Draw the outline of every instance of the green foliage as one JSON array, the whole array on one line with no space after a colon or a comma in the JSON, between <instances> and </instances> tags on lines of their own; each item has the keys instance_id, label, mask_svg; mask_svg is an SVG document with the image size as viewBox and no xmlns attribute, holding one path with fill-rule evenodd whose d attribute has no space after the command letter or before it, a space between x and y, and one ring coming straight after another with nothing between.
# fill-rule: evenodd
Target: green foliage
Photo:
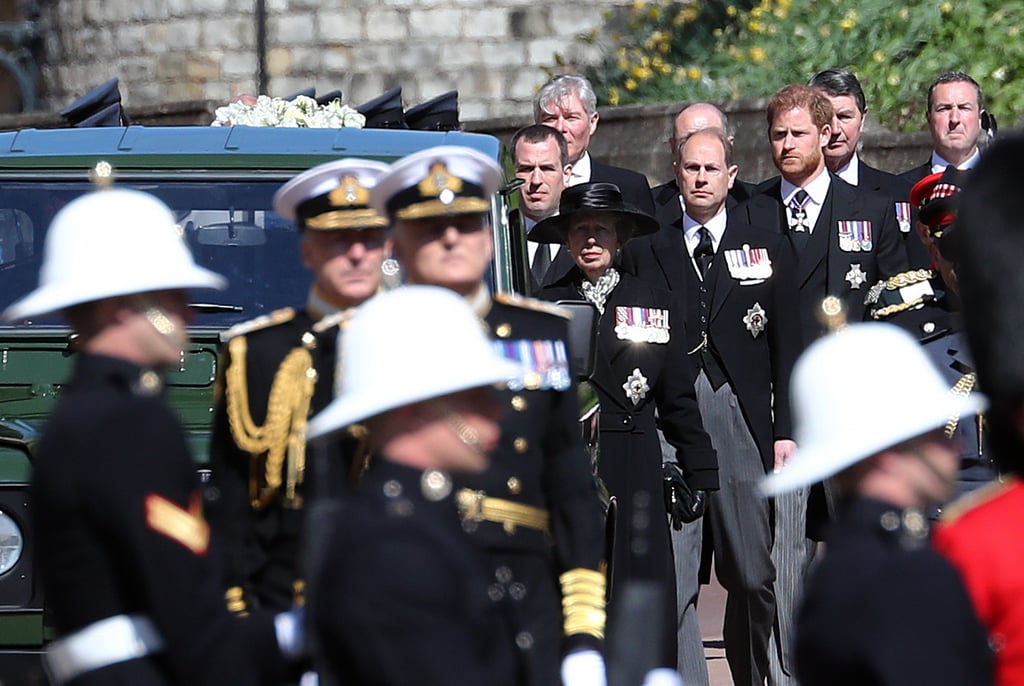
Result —
<instances>
[{"instance_id":1,"label":"green foliage","mask_svg":"<svg viewBox=\"0 0 1024 686\"><path fill-rule=\"evenodd\" d=\"M1024 109L1024 63L1024 43L1020 36L1024 22L1024 0L968 0L955 4L950 0L761 0L752 6L695 0L690 3L637 0L620 20L627 29L609 32L614 45L604 47L604 62L588 71L602 100L611 103L714 100L768 95L787 83L804 82L819 69L844 66L856 74L863 85L870 110L882 124L895 130L918 130L923 126L926 90L934 78L945 71L957 70L969 72L986 90L986 108L1008 122ZM580 39L592 43L598 39L596 33Z\"/></svg>"}]
</instances>

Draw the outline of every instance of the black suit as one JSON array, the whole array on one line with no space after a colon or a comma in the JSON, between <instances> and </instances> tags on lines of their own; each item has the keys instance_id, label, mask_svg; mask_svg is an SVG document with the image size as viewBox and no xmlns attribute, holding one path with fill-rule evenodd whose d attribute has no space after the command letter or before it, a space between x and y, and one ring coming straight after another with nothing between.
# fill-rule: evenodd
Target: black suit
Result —
<instances>
[{"instance_id":1,"label":"black suit","mask_svg":"<svg viewBox=\"0 0 1024 686\"><path fill-rule=\"evenodd\" d=\"M655 209L650 187L645 176L629 169L605 164L598 161L591 156L591 173L589 182L605 182L612 183L618 186L625 202L653 216Z\"/></svg>"},{"instance_id":2,"label":"black suit","mask_svg":"<svg viewBox=\"0 0 1024 686\"><path fill-rule=\"evenodd\" d=\"M522 684L509 607L513 580L495 579L482 554L461 528L454 493L444 494L446 484L432 490L424 486L423 471L375 457L350 498L330 522L324 564L318 578L318 602L309 609L331 683L403 686L408 684L496 686Z\"/></svg>"},{"instance_id":3,"label":"black suit","mask_svg":"<svg viewBox=\"0 0 1024 686\"><path fill-rule=\"evenodd\" d=\"M688 484L694 489L713 490L718 488L717 459L702 424L693 389L693 371L687 357L684 320L672 294L624 273L619 283L609 295L599 322L597 361L591 381L601 402L599 475L618 502L613 570L612 599L622 592L627 582L641 579L663 581L666 590L662 629L665 640L661 662L666 666L675 666L674 585L666 507L662 496L662 454L656 426L660 426L674 447ZM664 342L637 342L625 339L617 326L618 314L625 314L629 308L646 308L663 312L670 329ZM541 295L550 300L581 298L578 286L583 277L578 269L570 274L571 283L546 289ZM649 496L649 527L639 533L633 530L639 493ZM634 403L622 386L639 375L645 378L648 388L639 392ZM646 555L633 554L633 543L647 538Z\"/></svg>"},{"instance_id":4,"label":"black suit","mask_svg":"<svg viewBox=\"0 0 1024 686\"><path fill-rule=\"evenodd\" d=\"M709 331L729 381L739 400L761 454L765 470L770 471L774 461L773 444L775 439L793 437L789 402L789 373L803 345L796 305L798 296L794 278L795 258L787 240L745 224L730 216L711 271L711 305ZM688 351L700 344L701 328L693 303L695 290L701 286L685 244L681 218L669 224L664 221L668 209L659 208L658 218L663 227L655 234L630 241L624 250L624 266L634 266L638 277L657 287L671 290L686 302ZM763 283L747 285L732 277L726 265L723 251L741 249L745 245L767 248L772 261L773 275ZM742 320L756 301L766 310L768 323L764 335L752 336ZM773 396L788 401L773 405Z\"/></svg>"},{"instance_id":5,"label":"black suit","mask_svg":"<svg viewBox=\"0 0 1024 686\"><path fill-rule=\"evenodd\" d=\"M797 255L796 274L800 295L801 330L807 343L826 331L817 314L826 295L842 299L849 320L856 321L866 317L865 295L876 281L907 270L907 255L900 238L893 201L887 196L862 191L831 174L830 185L813 230L805 246ZM805 488L775 498L775 538L771 552L777 573L775 588L777 625L775 635L778 649L772 651L772 681L784 682L793 673L788 651L794 607L813 549L807 540L809 489ZM781 177L775 177L759 186L758 193L737 210L745 211L749 223L791 236L787 214L781 195ZM865 222L869 224L872 244L869 250L854 251L842 248L839 222ZM810 502L824 502L824 494L816 491Z\"/></svg>"},{"instance_id":6,"label":"black suit","mask_svg":"<svg viewBox=\"0 0 1024 686\"><path fill-rule=\"evenodd\" d=\"M861 159L859 169L858 188L889 196L898 205L902 205L903 216L910 216L907 222L898 222L901 236L908 256L911 269L924 269L929 267L931 259L915 228L916 222L916 210L909 205L910 191L913 185L904 176L891 174L867 165Z\"/></svg>"},{"instance_id":7,"label":"black suit","mask_svg":"<svg viewBox=\"0 0 1024 686\"><path fill-rule=\"evenodd\" d=\"M907 270L908 264L907 256L900 238L892 201L886 197L863 192L831 174L831 183L813 231L805 248L797 256L797 280L801 298L801 321L805 339L808 343L826 330L816 316L826 295L838 296L845 304L848 318L852 321L863 319L866 313L864 299L868 289L879 280ZM787 211L781 196L781 177L775 177L760 185L752 198L737 209L749 224L770 229L785 235L789 234ZM873 244L869 250L849 251L841 249L838 222L857 221L870 223Z\"/></svg>"},{"instance_id":8,"label":"black suit","mask_svg":"<svg viewBox=\"0 0 1024 686\"><path fill-rule=\"evenodd\" d=\"M773 468L775 440L793 436L788 391L790 373L801 346L794 256L786 238L743 224L731 215L704 283L699 279L686 246L678 196L671 200L666 194L657 214L663 226L656 234L629 242L625 250L624 263L635 266L638 276L686 298L688 350L699 349L702 339L701 289L708 288L708 338L738 404L749 439L737 440L730 429L721 427L716 416L723 410L711 393L697 393L713 443L719 452L722 489L709 501L708 526L719 578L729 592L725 637L730 664L736 683L756 682L763 678L768 662L767 647L774 617L773 581L776 573L771 560L771 528L768 509L754 491L758 479ZM694 636L698 562L680 551L700 550L701 530L688 526L673 537L677 548L676 565L680 588L690 590L679 595L680 671L692 682L704 681L702 654L682 644L699 644L699 633ZM743 246L766 249L772 264L772 274L764 280L735 278L729 271L725 251L742 250ZM755 336L744 319L757 308L764 309L766 328ZM736 465L736 460L758 463ZM695 365L702 359L694 354Z\"/></svg>"}]
</instances>

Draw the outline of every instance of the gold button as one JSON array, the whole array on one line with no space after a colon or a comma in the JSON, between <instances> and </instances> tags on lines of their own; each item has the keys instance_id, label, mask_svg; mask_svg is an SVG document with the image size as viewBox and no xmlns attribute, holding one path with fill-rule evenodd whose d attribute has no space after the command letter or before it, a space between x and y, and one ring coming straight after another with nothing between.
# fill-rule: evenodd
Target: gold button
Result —
<instances>
[{"instance_id":1,"label":"gold button","mask_svg":"<svg viewBox=\"0 0 1024 686\"><path fill-rule=\"evenodd\" d=\"M511 405L514 410L520 412L525 410L527 406L527 403L524 397L520 395L515 395L511 400Z\"/></svg>"},{"instance_id":2,"label":"gold button","mask_svg":"<svg viewBox=\"0 0 1024 686\"><path fill-rule=\"evenodd\" d=\"M521 483L519 479L515 477L510 477L507 481L507 485L508 489L511 494L517 494L521 492Z\"/></svg>"},{"instance_id":3,"label":"gold button","mask_svg":"<svg viewBox=\"0 0 1024 686\"><path fill-rule=\"evenodd\" d=\"M528 448L528 443L526 439L521 437L515 439L513 444L515 449L517 453L525 453Z\"/></svg>"},{"instance_id":4,"label":"gold button","mask_svg":"<svg viewBox=\"0 0 1024 686\"><path fill-rule=\"evenodd\" d=\"M507 338L511 333L511 325L507 323L502 323L495 328L495 334L500 338Z\"/></svg>"}]
</instances>

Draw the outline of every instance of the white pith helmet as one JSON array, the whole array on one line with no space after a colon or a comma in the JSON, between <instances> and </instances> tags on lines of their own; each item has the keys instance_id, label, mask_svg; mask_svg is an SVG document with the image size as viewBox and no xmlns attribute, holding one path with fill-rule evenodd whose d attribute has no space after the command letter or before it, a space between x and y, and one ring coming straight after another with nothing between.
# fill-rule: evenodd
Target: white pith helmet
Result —
<instances>
[{"instance_id":1,"label":"white pith helmet","mask_svg":"<svg viewBox=\"0 0 1024 686\"><path fill-rule=\"evenodd\" d=\"M863 323L851 325L812 344L798 360L794 368L791 389L797 451L780 472L767 476L760 487L765 495L775 495L817 482L836 474L864 458L945 425L951 418L971 415L984 410L988 402L977 392L964 396L953 393L918 342L900 328L887 323Z\"/></svg>"},{"instance_id":2,"label":"white pith helmet","mask_svg":"<svg viewBox=\"0 0 1024 686\"><path fill-rule=\"evenodd\" d=\"M53 219L45 241L39 287L3 312L3 319L9 321L56 312L71 306L110 297L170 289L224 288L226 281L222 276L197 265L182 238L173 214L162 201L147 193L129 189L110 189L97 191L78 197L60 210Z\"/></svg>"},{"instance_id":3,"label":"white pith helmet","mask_svg":"<svg viewBox=\"0 0 1024 686\"><path fill-rule=\"evenodd\" d=\"M344 329L341 339L342 376L335 400L310 420L307 435L312 438L341 429L351 424L399 407L461 391L508 381L520 372L519 365L508 360L495 350L485 334L482 323L465 300L449 290L433 286L404 286L393 291L375 296L360 307Z\"/></svg>"}]
</instances>

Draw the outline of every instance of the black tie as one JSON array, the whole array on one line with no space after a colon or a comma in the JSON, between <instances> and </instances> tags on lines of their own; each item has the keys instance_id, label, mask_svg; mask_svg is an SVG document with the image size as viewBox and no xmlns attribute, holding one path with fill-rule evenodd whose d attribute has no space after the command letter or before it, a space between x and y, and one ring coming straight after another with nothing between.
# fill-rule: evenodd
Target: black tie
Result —
<instances>
[{"instance_id":1,"label":"black tie","mask_svg":"<svg viewBox=\"0 0 1024 686\"><path fill-rule=\"evenodd\" d=\"M700 226L698 231L699 241L694 251L694 256L702 280L706 277L714 258L714 250L711 233L705 226Z\"/></svg>"},{"instance_id":2,"label":"black tie","mask_svg":"<svg viewBox=\"0 0 1024 686\"><path fill-rule=\"evenodd\" d=\"M810 228L807 221L808 217L806 207L809 200L809 195L804 189L800 188L794 195L790 202L789 206L791 214L791 220L790 224L792 240L795 248L799 253L806 246L809 238L809 232Z\"/></svg>"},{"instance_id":3,"label":"black tie","mask_svg":"<svg viewBox=\"0 0 1024 686\"><path fill-rule=\"evenodd\" d=\"M551 264L550 248L548 244L542 243L537 246L531 265L531 271L538 286L543 284L544 278Z\"/></svg>"}]
</instances>

